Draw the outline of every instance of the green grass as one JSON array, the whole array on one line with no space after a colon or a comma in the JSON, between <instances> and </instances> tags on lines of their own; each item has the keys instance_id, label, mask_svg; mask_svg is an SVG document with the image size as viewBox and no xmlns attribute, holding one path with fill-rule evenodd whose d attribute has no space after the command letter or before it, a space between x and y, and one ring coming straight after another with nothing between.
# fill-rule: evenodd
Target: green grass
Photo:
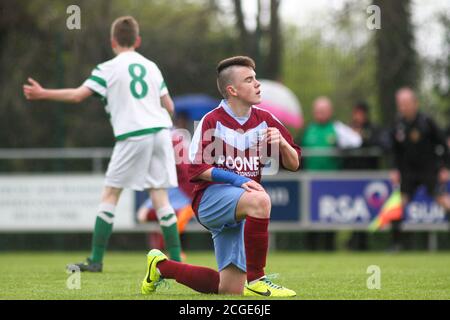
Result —
<instances>
[{"instance_id":1,"label":"green grass","mask_svg":"<svg viewBox=\"0 0 450 320\"><path fill-rule=\"evenodd\" d=\"M313 253L278 252L270 254L266 270L268 274L279 273L277 282L296 291L298 295L295 299L450 299L450 253L404 253L395 255L383 253ZM66 281L69 275L65 272L65 265L69 262L75 262L86 256L86 253L21 253L0 253L0 299L168 299L244 299L240 297L201 295L171 280L169 289L160 289L152 296L142 296L140 292L140 284L145 272L145 253L135 253L109 252L106 257L104 271L100 274L81 274L81 290L69 290L66 286ZM215 260L212 252L190 252L188 256L188 263L207 266L215 268ZM369 265L378 265L381 269L381 290L368 290L366 283L369 276L366 272Z\"/></svg>"}]
</instances>

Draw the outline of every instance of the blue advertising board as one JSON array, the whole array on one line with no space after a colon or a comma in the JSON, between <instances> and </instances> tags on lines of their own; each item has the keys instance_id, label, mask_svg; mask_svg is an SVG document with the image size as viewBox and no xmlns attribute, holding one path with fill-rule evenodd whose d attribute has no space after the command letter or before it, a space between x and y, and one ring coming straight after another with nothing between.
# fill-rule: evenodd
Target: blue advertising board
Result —
<instances>
[{"instance_id":1,"label":"blue advertising board","mask_svg":"<svg viewBox=\"0 0 450 320\"><path fill-rule=\"evenodd\" d=\"M437 204L427 193L424 187L420 187L414 197L412 202L407 206L406 211L406 222L412 224L422 224L424 223L431 224L443 223L449 220L445 213L444 209ZM447 185L447 190L450 190L450 182Z\"/></svg>"},{"instance_id":2,"label":"blue advertising board","mask_svg":"<svg viewBox=\"0 0 450 320\"><path fill-rule=\"evenodd\" d=\"M263 182L262 185L270 196L272 205L271 216L271 221L288 222L300 222L300 195L301 195L299 182L295 180L290 181L284 180L274 181L276 180L270 180L272 181Z\"/></svg>"},{"instance_id":3,"label":"blue advertising board","mask_svg":"<svg viewBox=\"0 0 450 320\"><path fill-rule=\"evenodd\" d=\"M310 223L333 224L368 224L379 212L384 203L393 190L388 180L360 179L353 180L335 179L327 180L311 180L310 185ZM405 214L405 223L417 224L424 223L434 224L446 222L445 213L443 209L433 202L432 198L428 196L423 188L419 188L416 194L406 209Z\"/></svg>"}]
</instances>

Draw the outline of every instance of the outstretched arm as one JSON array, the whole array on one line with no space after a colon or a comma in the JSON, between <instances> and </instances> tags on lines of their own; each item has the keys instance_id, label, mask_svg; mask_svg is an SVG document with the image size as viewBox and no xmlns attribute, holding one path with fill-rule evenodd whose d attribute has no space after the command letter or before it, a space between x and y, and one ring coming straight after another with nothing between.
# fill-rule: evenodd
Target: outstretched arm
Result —
<instances>
[{"instance_id":1,"label":"outstretched arm","mask_svg":"<svg viewBox=\"0 0 450 320\"><path fill-rule=\"evenodd\" d=\"M29 100L48 100L59 101L69 103L79 103L81 102L93 94L91 90L85 86L81 86L77 88L55 89L47 89L42 87L38 82L31 78L28 78L29 85L28 83L23 86L23 90L25 97Z\"/></svg>"}]
</instances>

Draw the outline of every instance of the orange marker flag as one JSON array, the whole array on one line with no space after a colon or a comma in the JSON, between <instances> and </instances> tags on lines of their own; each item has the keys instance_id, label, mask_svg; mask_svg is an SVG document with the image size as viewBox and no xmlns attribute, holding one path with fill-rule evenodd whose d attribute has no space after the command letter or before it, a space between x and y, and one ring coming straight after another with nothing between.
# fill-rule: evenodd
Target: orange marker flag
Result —
<instances>
[{"instance_id":1,"label":"orange marker flag","mask_svg":"<svg viewBox=\"0 0 450 320\"><path fill-rule=\"evenodd\" d=\"M396 188L384 204L376 218L373 220L369 226L369 231L373 232L379 230L388 224L392 221L399 220L401 219L403 214L403 210L400 190Z\"/></svg>"}]
</instances>

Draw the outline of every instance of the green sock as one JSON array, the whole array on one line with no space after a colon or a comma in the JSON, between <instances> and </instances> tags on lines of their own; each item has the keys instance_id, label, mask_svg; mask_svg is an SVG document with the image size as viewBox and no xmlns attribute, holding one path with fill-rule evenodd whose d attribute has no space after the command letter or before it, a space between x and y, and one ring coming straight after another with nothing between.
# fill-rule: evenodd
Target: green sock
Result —
<instances>
[{"instance_id":1,"label":"green sock","mask_svg":"<svg viewBox=\"0 0 450 320\"><path fill-rule=\"evenodd\" d=\"M166 248L168 250L170 257L170 259L176 261L181 262L181 245L177 227L176 223L168 227L161 226L162 231Z\"/></svg>"},{"instance_id":2,"label":"green sock","mask_svg":"<svg viewBox=\"0 0 450 320\"><path fill-rule=\"evenodd\" d=\"M97 215L92 242L92 251L90 259L96 263L102 263L104 255L108 242L110 236L113 228L113 224L114 214L107 212L99 212L98 217Z\"/></svg>"},{"instance_id":3,"label":"green sock","mask_svg":"<svg viewBox=\"0 0 450 320\"><path fill-rule=\"evenodd\" d=\"M163 235L166 248L169 253L170 259L176 261L181 262L181 244L178 231L177 224L177 217L173 212L173 208L164 208L157 211L157 214Z\"/></svg>"}]
</instances>

